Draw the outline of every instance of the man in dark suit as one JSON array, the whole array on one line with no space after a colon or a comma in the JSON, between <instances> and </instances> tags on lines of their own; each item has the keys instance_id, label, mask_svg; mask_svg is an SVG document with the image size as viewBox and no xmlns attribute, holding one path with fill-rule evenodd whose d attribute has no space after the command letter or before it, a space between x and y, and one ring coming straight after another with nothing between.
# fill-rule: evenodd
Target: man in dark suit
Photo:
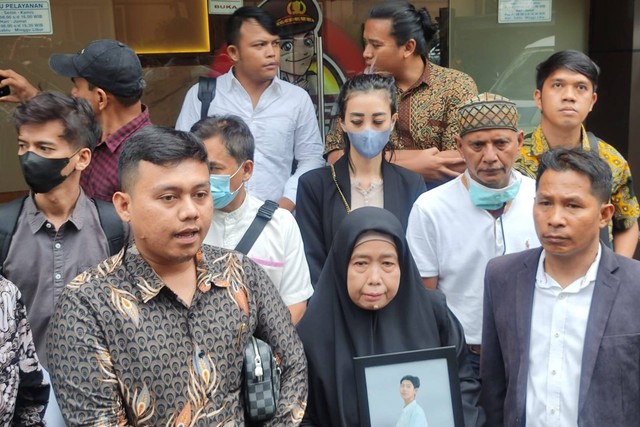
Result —
<instances>
[{"instance_id":1,"label":"man in dark suit","mask_svg":"<svg viewBox=\"0 0 640 427\"><path fill-rule=\"evenodd\" d=\"M606 163L593 151L558 149L543 154L538 172L534 220L542 247L494 259L488 265L485 278L483 341L481 372L483 381L482 402L487 414L487 426L637 426L640 420L640 318L637 314L640 303L640 263L615 254L599 241L599 230L608 224L615 209L610 202L611 172Z\"/></svg>"}]
</instances>

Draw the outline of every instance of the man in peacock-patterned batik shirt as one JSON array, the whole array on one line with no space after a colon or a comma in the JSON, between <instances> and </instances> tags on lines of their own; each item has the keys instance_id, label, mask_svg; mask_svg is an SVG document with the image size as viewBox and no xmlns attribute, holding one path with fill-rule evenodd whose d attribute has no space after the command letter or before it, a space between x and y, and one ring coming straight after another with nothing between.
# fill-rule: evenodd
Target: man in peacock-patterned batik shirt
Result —
<instances>
[{"instance_id":1,"label":"man in peacock-patterned batik shirt","mask_svg":"<svg viewBox=\"0 0 640 427\"><path fill-rule=\"evenodd\" d=\"M114 204L123 221L131 223L133 243L118 254L75 278L62 293L49 329L48 351L54 388L68 426L244 426L243 363L244 348L252 335L266 341L274 352L282 370L280 395L275 417L264 425L291 426L299 423L306 404L307 388L306 360L288 311L266 273L249 259L237 253L201 244L211 223L212 207L206 151L200 141L189 133L151 126L136 133L125 145L119 161L119 171L123 189L114 196Z\"/></svg>"}]
</instances>

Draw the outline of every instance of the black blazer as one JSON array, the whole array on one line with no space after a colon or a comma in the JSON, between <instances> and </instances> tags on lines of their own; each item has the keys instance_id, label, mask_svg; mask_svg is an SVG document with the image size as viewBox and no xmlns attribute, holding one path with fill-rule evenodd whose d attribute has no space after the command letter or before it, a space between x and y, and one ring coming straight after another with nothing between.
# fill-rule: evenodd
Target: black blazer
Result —
<instances>
[{"instance_id":1,"label":"black blazer","mask_svg":"<svg viewBox=\"0 0 640 427\"><path fill-rule=\"evenodd\" d=\"M341 222L347 214L346 209L337 189L331 174L331 170L328 166L307 172L300 177L297 192L296 203L296 216L304 243L306 256L309 266L311 281L314 286L317 281L332 243L334 235ZM399 220L406 232L408 217L414 202L426 189L425 183L421 175L383 160L382 165L382 174L384 186L384 208L394 214ZM351 199L351 188L347 157L343 156L334 165L338 183L348 203Z\"/></svg>"}]
</instances>

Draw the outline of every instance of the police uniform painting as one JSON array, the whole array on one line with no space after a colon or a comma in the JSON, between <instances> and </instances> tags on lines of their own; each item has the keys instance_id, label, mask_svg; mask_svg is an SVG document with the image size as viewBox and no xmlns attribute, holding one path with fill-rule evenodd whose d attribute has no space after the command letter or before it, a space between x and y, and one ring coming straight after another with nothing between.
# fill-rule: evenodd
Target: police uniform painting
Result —
<instances>
[{"instance_id":1,"label":"police uniform painting","mask_svg":"<svg viewBox=\"0 0 640 427\"><path fill-rule=\"evenodd\" d=\"M264 8L276 19L276 23L281 32L281 51L280 70L282 79L305 89L312 95L317 95L317 70L315 46L315 39L319 32L323 18L319 6L315 0L267 0L259 6ZM329 73L325 73L325 94L337 93L339 89L337 79Z\"/></svg>"}]
</instances>

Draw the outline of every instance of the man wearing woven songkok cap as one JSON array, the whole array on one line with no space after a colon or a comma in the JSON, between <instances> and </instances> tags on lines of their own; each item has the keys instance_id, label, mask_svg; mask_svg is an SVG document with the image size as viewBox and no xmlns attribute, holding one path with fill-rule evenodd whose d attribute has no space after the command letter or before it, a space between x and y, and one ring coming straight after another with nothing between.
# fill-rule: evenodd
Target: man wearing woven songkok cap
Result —
<instances>
[{"instance_id":1,"label":"man wearing woven songkok cap","mask_svg":"<svg viewBox=\"0 0 640 427\"><path fill-rule=\"evenodd\" d=\"M523 142L523 133L517 129L518 116L515 104L502 96L484 93L461 105L458 110L460 135L456 137L457 148L468 166L465 173L451 181L425 193L416 200L410 215L407 230L407 239L426 288L439 288L447 297L448 305L463 325L472 363L478 377L481 343L484 272L487 262L494 257L539 246L533 222L532 211L535 193L535 180L523 176L512 168Z\"/></svg>"}]
</instances>

